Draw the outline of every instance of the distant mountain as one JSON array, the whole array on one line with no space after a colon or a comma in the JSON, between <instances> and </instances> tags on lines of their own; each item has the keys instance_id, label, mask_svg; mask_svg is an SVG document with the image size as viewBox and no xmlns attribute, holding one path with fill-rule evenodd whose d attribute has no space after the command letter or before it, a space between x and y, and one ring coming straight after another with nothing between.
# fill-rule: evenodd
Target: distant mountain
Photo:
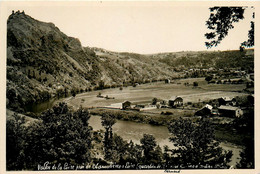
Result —
<instances>
[{"instance_id":1,"label":"distant mountain","mask_svg":"<svg viewBox=\"0 0 260 174\"><path fill-rule=\"evenodd\" d=\"M226 66L227 60L222 52L191 52L165 53L146 55L131 53L122 53L110 51L99 48L82 47L79 39L70 37L63 33L52 23L47 23L36 20L22 12L15 12L9 16L7 23L7 108L18 111L23 112L23 108L28 104L42 102L52 97L59 97L90 90L103 88L124 86L170 78L183 77L183 70L192 67L203 67L222 66L218 64L219 60L224 60L223 65ZM244 57L237 51L231 51L229 55L237 60ZM229 66L241 66L233 64Z\"/></svg>"}]
</instances>

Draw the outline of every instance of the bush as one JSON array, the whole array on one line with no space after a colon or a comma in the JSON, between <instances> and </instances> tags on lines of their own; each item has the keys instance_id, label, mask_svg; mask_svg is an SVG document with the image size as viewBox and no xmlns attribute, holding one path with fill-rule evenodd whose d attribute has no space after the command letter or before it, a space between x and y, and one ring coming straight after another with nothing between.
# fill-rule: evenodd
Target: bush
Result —
<instances>
[{"instance_id":1,"label":"bush","mask_svg":"<svg viewBox=\"0 0 260 174\"><path fill-rule=\"evenodd\" d=\"M21 117L16 114L13 119L7 122L7 170L37 170L38 165L43 165L47 160L51 165L68 162L71 164L76 165L91 161L90 151L91 147L91 132L92 128L87 124L90 117L88 111L81 108L77 111L73 113L64 102L41 114L40 121L35 122L28 127L26 127L24 117Z\"/></svg>"},{"instance_id":2,"label":"bush","mask_svg":"<svg viewBox=\"0 0 260 174\"><path fill-rule=\"evenodd\" d=\"M198 86L198 82L193 82L193 86L196 87Z\"/></svg>"}]
</instances>

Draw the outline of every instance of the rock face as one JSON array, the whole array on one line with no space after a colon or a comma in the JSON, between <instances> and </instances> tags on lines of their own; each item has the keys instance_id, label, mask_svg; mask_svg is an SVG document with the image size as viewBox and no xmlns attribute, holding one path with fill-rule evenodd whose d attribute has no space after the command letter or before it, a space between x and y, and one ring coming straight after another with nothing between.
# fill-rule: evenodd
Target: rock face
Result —
<instances>
[{"instance_id":1,"label":"rock face","mask_svg":"<svg viewBox=\"0 0 260 174\"><path fill-rule=\"evenodd\" d=\"M118 86L142 79L142 81L156 79L173 77L175 74L164 64L158 61L149 59L147 56L137 54L109 52L102 49L98 49L83 47L78 39L70 37L63 33L52 23L47 23L36 20L22 12L15 12L9 16L7 23L7 107L14 110L18 110L31 103L41 102L47 100L51 97L64 95L72 92L81 92L100 87L111 86Z\"/></svg>"}]
</instances>

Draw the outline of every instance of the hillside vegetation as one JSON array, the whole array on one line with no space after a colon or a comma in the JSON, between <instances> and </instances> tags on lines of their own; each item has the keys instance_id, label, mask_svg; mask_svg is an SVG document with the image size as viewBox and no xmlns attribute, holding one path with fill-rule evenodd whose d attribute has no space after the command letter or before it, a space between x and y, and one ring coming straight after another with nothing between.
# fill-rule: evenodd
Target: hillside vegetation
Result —
<instances>
[{"instance_id":1,"label":"hillside vegetation","mask_svg":"<svg viewBox=\"0 0 260 174\"><path fill-rule=\"evenodd\" d=\"M190 51L185 52L167 53L163 53L152 55L150 55L150 57L158 60L161 62L173 67L173 70L177 71L181 71L194 68L203 69L213 68L218 69L226 69L235 68L243 70L247 70L249 72L253 72L254 70L254 51L253 49L249 49L242 52L238 50L224 51L196 51L198 52Z\"/></svg>"},{"instance_id":2,"label":"hillside vegetation","mask_svg":"<svg viewBox=\"0 0 260 174\"><path fill-rule=\"evenodd\" d=\"M248 65L252 70L253 56L238 51L220 52L193 52L167 53L148 55L144 55L132 53L122 53L109 51L99 48L95 48L83 47L77 38L70 37L63 33L52 23L41 22L23 13L17 12L9 16L7 23L7 104L7 108L24 113L25 106L32 103L39 103L47 100L53 97L60 97L91 90L131 85L138 83L142 83L161 80L168 78L178 78L183 77L183 70L188 68L195 67L205 68L212 67L227 67L227 62L229 62L228 67L245 67Z\"/></svg>"}]
</instances>

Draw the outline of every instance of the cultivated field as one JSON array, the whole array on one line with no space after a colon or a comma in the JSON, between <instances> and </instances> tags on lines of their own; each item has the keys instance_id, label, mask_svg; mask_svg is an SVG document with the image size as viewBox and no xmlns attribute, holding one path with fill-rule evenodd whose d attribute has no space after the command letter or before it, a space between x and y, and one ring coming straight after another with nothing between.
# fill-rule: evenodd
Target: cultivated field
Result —
<instances>
[{"instance_id":1,"label":"cultivated field","mask_svg":"<svg viewBox=\"0 0 260 174\"><path fill-rule=\"evenodd\" d=\"M137 87L124 87L123 90L119 90L119 88L108 89L90 92L79 94L75 97L70 97L62 100L67 102L71 107L77 108L81 106L89 108L92 107L101 107L108 106L112 104L121 103L127 100L133 103L151 103L153 98L168 100L172 97L176 96L180 96L184 99L184 103L191 102L200 102L218 98L223 97L233 97L237 96L246 95L246 93L240 92L246 87L245 84L209 84L202 78L190 78L188 79L183 79L174 81L170 84L166 84L163 82L157 82L155 83L138 85ZM116 99L108 99L96 97L100 92L102 96L114 97ZM192 83L196 81L199 83L198 87L193 87ZM189 86L183 84L185 83L189 83Z\"/></svg>"}]
</instances>

